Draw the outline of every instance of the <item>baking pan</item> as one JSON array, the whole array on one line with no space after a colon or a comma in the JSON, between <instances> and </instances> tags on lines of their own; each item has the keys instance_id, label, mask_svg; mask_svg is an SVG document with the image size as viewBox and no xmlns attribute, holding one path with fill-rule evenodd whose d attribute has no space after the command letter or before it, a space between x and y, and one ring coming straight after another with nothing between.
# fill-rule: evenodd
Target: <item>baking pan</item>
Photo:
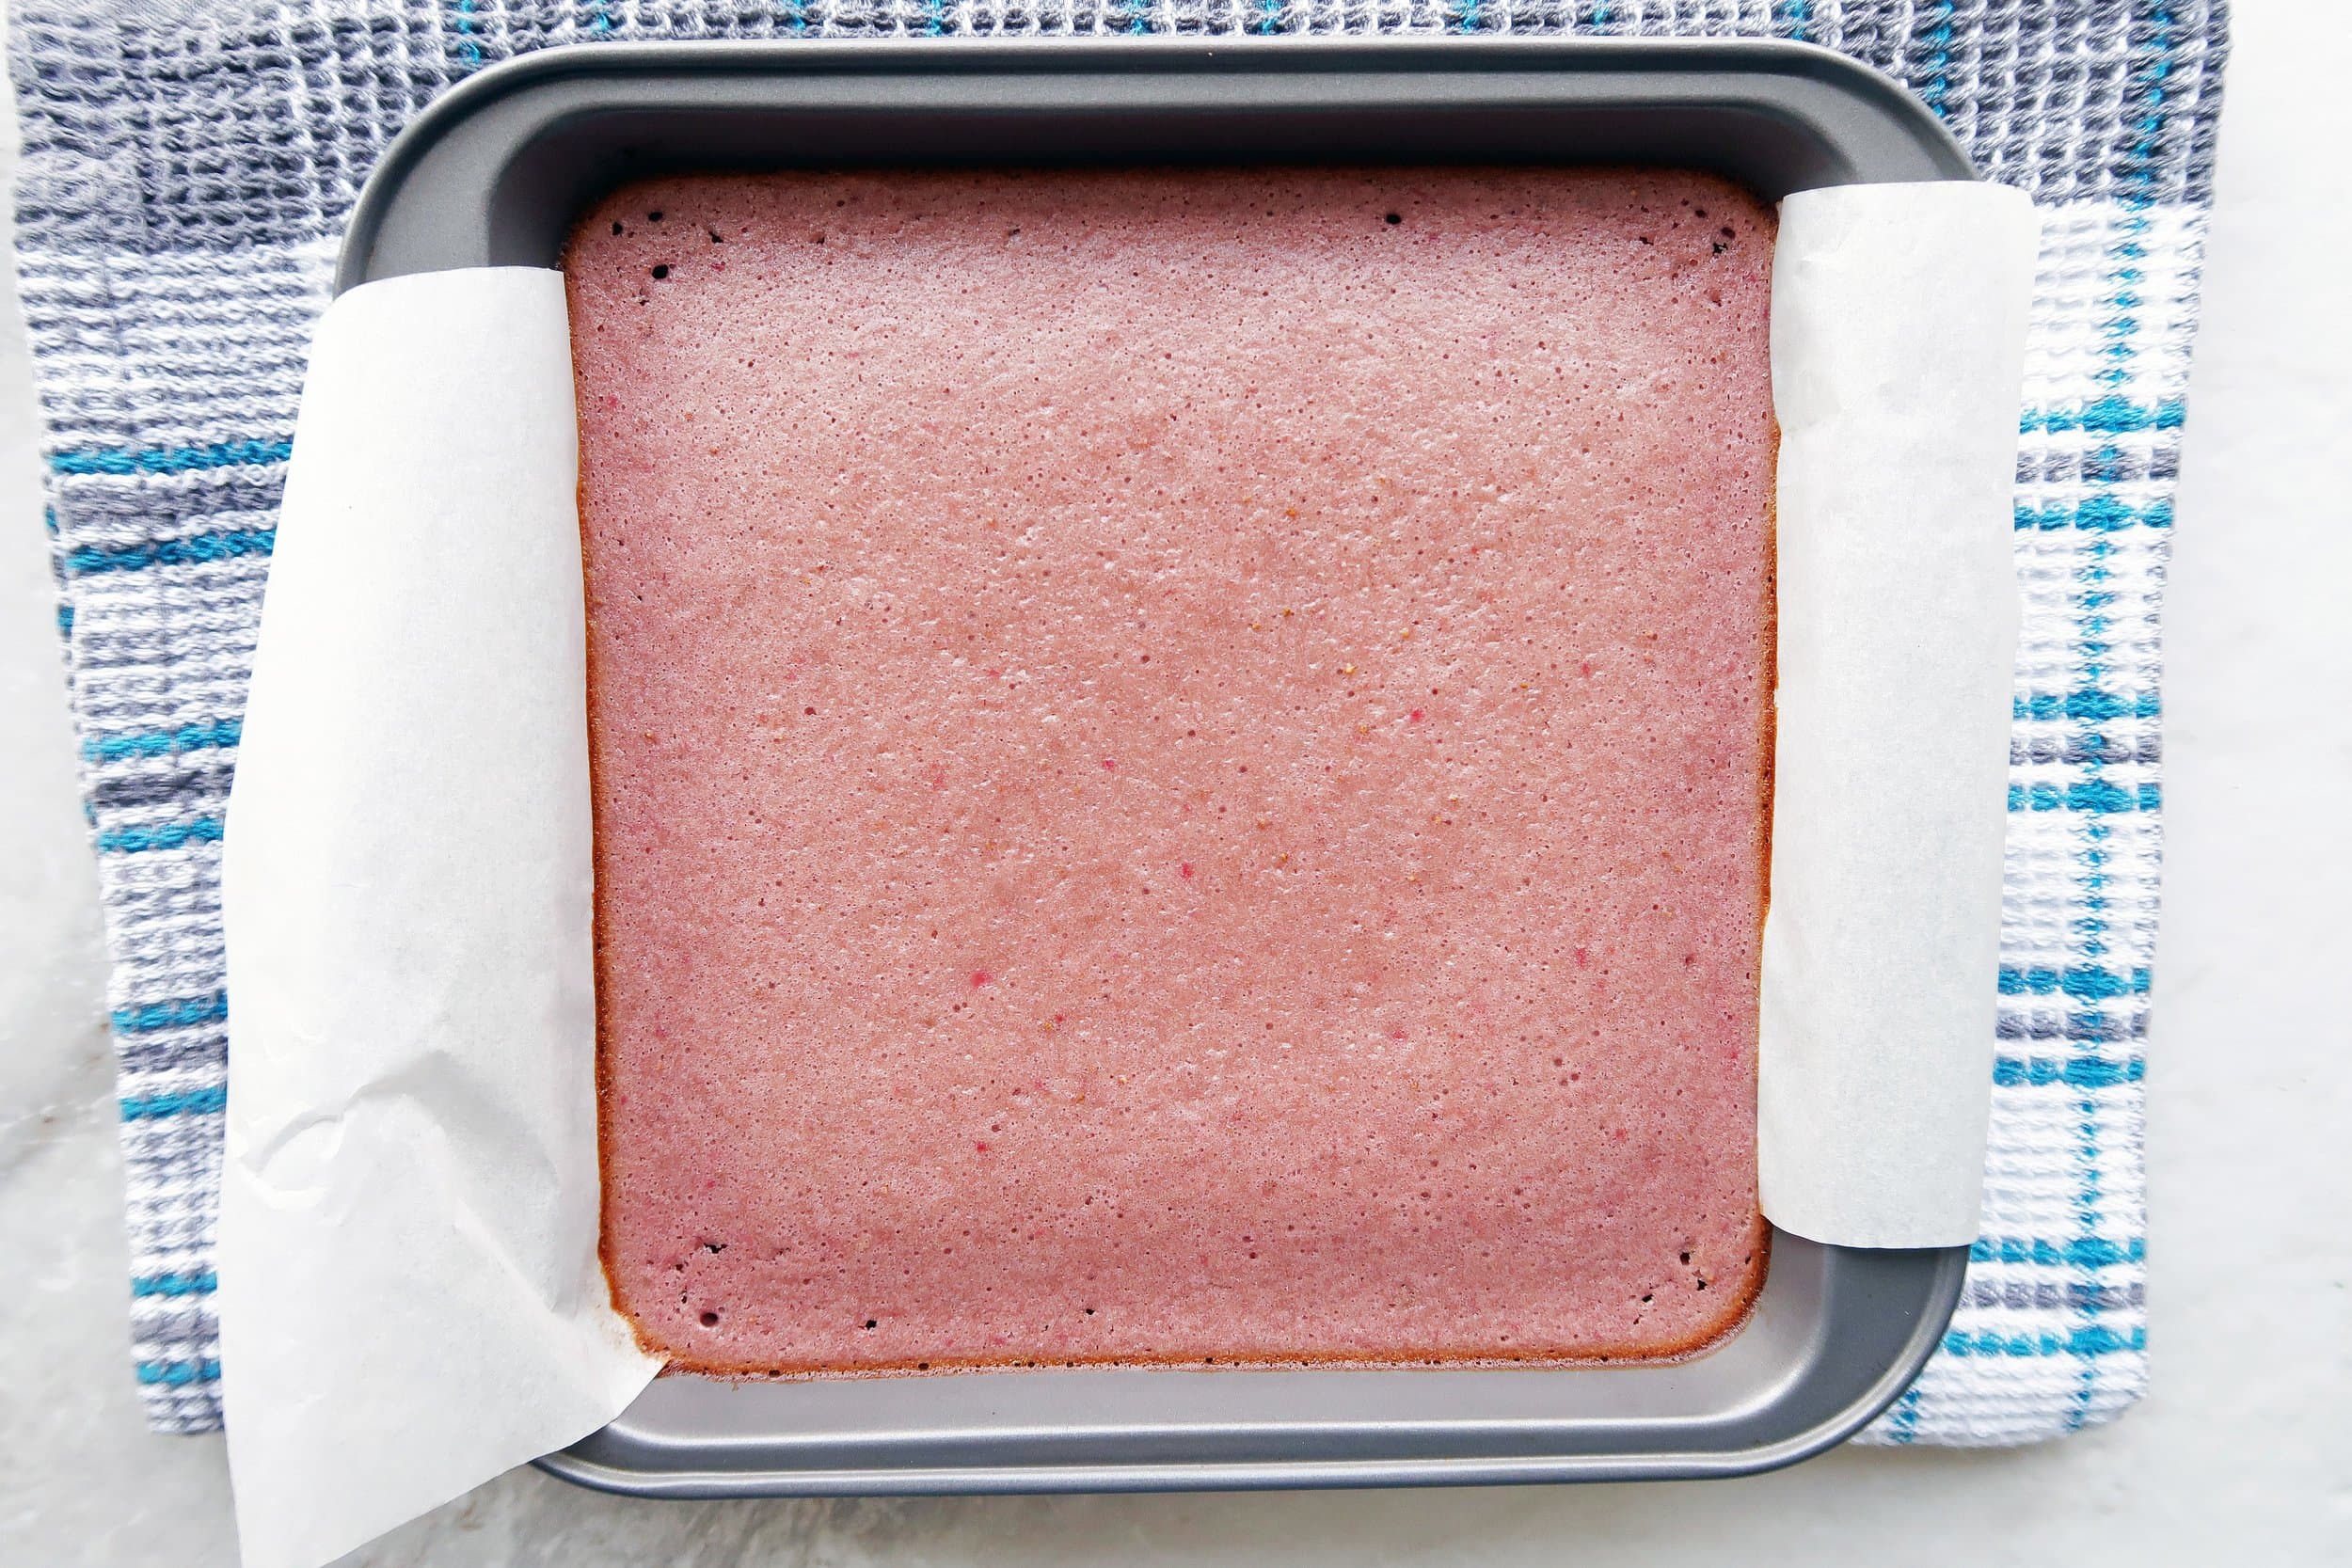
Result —
<instances>
[{"instance_id":1,"label":"baking pan","mask_svg":"<svg viewBox=\"0 0 2352 1568\"><path fill-rule=\"evenodd\" d=\"M531 55L479 74L437 102L390 148L360 196L340 262L338 289L402 274L481 265L553 266L580 211L622 181L683 169L867 166L1286 164L1627 164L1703 168L1736 180L1768 201L1819 184L1972 178L1965 157L1928 112L1893 84L1826 50L1772 42L1549 40L1207 42L1160 40L1097 43L956 42L581 46ZM1000 1370L926 1376L734 1384L693 1377L660 1378L618 1420L541 1464L558 1476L616 1492L685 1497L1379 1485L1692 1477L1751 1472L1799 1460L1840 1441L1892 1401L1936 1346L1959 1294L1966 1249L1880 1251L1827 1246L1775 1230L1764 1286L1746 1324L1713 1351L1682 1363L1528 1368Z\"/></svg>"}]
</instances>

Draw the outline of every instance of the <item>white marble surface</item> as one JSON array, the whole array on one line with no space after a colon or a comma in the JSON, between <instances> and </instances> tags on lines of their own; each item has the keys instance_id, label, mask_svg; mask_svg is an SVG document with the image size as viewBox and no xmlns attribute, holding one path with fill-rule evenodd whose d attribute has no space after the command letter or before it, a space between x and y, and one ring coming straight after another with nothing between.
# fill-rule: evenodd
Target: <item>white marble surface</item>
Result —
<instances>
[{"instance_id":1,"label":"white marble surface","mask_svg":"<svg viewBox=\"0 0 2352 1568\"><path fill-rule=\"evenodd\" d=\"M2335 0L2242 0L2173 570L2168 711L2169 857L2152 1070L2153 1395L2116 1425L2036 1449L1986 1453L1847 1450L1776 1476L1706 1484L1420 1493L652 1505L595 1497L527 1471L496 1481L350 1560L374 1565L1353 1562L1914 1563L2035 1559L2067 1563L2352 1562L2352 1195L2343 1141L2352 1118L2352 971L2343 892L2352 879L2352 626L2342 607L2352 554L2352 309L2343 293L2352 221L2334 187L2352 125L2330 48L2311 41L2342 21ZM75 798L40 518L29 381L12 293L0 302L0 1564L229 1564L234 1550L220 1444L144 1433L128 1376L119 1194L93 878Z\"/></svg>"}]
</instances>

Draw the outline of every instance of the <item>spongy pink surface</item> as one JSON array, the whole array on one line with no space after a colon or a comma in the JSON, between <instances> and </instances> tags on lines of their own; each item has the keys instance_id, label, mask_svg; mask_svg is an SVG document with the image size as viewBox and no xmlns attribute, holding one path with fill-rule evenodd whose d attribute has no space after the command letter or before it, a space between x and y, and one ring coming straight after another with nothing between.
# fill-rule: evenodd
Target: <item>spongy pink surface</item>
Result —
<instances>
[{"instance_id":1,"label":"spongy pink surface","mask_svg":"<svg viewBox=\"0 0 2352 1568\"><path fill-rule=\"evenodd\" d=\"M622 1307L675 1365L741 1371L930 1368L1003 1361L1534 1358L1674 1354L1724 1331L1761 1282L1753 1111L1771 695L1769 213L1720 182L1664 173L1411 172L695 177L627 189L582 224L568 261L581 417L597 849L607 1261Z\"/></svg>"}]
</instances>

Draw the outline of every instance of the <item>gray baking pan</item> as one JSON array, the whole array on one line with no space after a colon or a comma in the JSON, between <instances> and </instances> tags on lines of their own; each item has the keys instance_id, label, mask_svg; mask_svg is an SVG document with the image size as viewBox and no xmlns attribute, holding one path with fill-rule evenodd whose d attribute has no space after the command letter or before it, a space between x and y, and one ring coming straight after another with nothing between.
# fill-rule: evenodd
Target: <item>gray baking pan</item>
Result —
<instances>
[{"instance_id":1,"label":"gray baking pan","mask_svg":"<svg viewBox=\"0 0 2352 1568\"><path fill-rule=\"evenodd\" d=\"M1785 43L1628 40L1274 41L1252 45L1170 40L1119 42L583 46L532 55L481 73L436 103L389 150L361 194L341 261L339 288L407 273L487 264L554 265L574 218L617 182L657 171L723 167L1367 163L1612 163L1708 168L1768 199L1820 184L1972 178L1965 157L1927 111L1891 83L1830 52ZM1534 1368L1003 1370L916 1377L733 1384L690 1377L659 1379L618 1420L542 1464L559 1476L617 1492L684 1497L1375 1485L1692 1477L1754 1472L1831 1447L1894 1400L1937 1344L1959 1292L1966 1250L1875 1251L1826 1246L1776 1231L1765 1285L1746 1325L1712 1352L1677 1364Z\"/></svg>"}]
</instances>

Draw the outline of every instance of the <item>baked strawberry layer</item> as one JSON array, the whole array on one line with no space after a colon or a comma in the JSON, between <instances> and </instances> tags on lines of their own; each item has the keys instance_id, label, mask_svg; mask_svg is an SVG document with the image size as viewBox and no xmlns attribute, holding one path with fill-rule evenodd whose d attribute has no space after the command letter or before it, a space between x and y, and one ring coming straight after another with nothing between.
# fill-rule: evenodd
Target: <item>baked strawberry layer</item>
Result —
<instances>
[{"instance_id":1,"label":"baked strawberry layer","mask_svg":"<svg viewBox=\"0 0 2352 1568\"><path fill-rule=\"evenodd\" d=\"M1669 172L1385 172L695 177L632 186L590 214L567 256L580 410L596 820L607 1262L621 1307L675 1366L744 1372L923 1369L1007 1362L1510 1360L1675 1354L1727 1331L1762 1278L1753 1106L1772 643L1768 212L1721 181Z\"/></svg>"}]
</instances>

